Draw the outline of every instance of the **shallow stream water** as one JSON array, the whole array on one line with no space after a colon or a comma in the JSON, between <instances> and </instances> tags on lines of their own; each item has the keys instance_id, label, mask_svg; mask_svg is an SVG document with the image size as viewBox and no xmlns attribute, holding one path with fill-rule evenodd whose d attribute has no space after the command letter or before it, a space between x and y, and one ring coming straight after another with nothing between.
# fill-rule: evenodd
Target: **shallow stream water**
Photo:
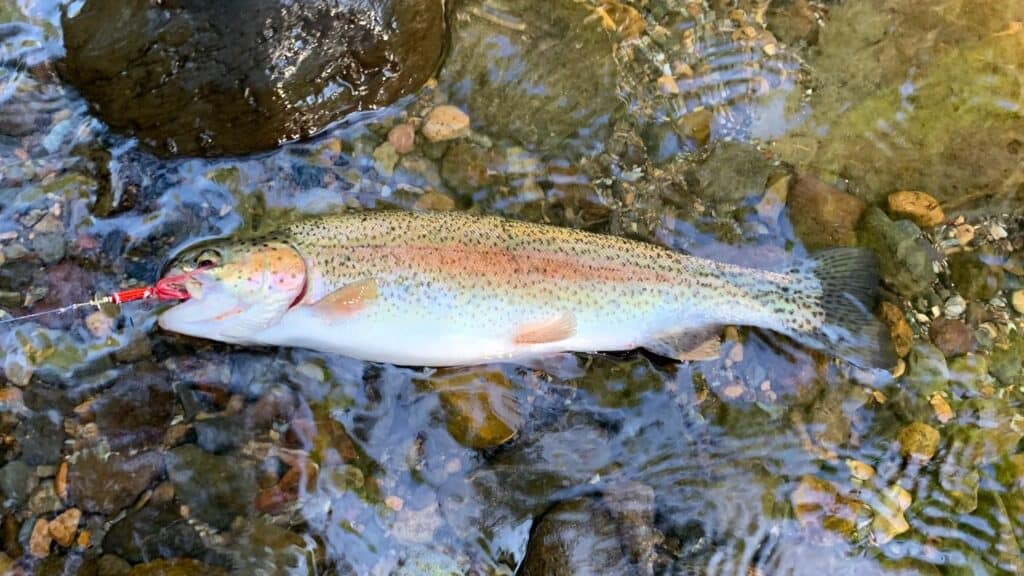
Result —
<instances>
[{"instance_id":1,"label":"shallow stream water","mask_svg":"<svg viewBox=\"0 0 1024 576\"><path fill-rule=\"evenodd\" d=\"M40 311L154 281L169 254L196 239L260 230L301 216L359 209L468 210L628 236L715 259L768 268L828 246L865 245L882 259L883 307L902 360L893 374L861 371L769 332L729 328L720 360L679 364L642 352L563 356L536 367L498 365L442 372L368 363L296 349L241 348L165 334L154 323L162 305L105 306L0 325L0 573L29 574L895 574L1024 574L1024 522L1024 2L941 0L466 0L450 7L448 52L433 81L386 107L346 117L315 136L242 157L158 157L139 141L109 129L55 70L64 53L58 0L0 0L0 309L10 316ZM472 131L456 139L431 143L419 129L431 110L446 103L468 114ZM908 211L891 198L896 191L924 191L940 209ZM414 144L401 152L388 135L402 124L413 126Z\"/></svg>"}]
</instances>

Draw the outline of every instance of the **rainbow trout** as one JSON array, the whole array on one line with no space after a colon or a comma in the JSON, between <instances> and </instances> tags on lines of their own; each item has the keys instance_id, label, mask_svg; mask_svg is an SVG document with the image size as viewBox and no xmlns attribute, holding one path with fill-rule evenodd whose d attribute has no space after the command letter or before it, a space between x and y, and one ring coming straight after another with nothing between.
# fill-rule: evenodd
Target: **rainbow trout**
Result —
<instances>
[{"instance_id":1,"label":"rainbow trout","mask_svg":"<svg viewBox=\"0 0 1024 576\"><path fill-rule=\"evenodd\" d=\"M420 213L377 211L307 219L254 239L211 241L187 249L172 261L168 274L187 274L182 286L190 298L161 314L158 324L168 331L235 344L301 347L371 361L417 366L458 366L500 361L526 361L558 352L622 351L640 347L681 361L718 357L723 325L747 325L779 332L811 348L823 350L863 368L889 368L894 362L885 327L870 313L877 290L876 262L870 251L854 248L830 249L786 270L751 269L688 256L656 245L583 231L464 213Z\"/></svg>"}]
</instances>

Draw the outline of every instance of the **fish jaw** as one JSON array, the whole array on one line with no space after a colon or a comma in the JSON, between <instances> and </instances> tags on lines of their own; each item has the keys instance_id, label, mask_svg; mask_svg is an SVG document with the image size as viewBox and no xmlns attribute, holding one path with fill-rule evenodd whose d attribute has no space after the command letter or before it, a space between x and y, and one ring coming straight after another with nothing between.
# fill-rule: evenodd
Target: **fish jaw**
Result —
<instances>
[{"instance_id":1,"label":"fish jaw","mask_svg":"<svg viewBox=\"0 0 1024 576\"><path fill-rule=\"evenodd\" d=\"M198 290L190 290L192 296L187 300L173 307L161 314L158 320L159 326L165 330L190 336L235 343L243 343L228 335L237 333L237 321L252 313L253 306L246 303L226 291L204 287Z\"/></svg>"},{"instance_id":2,"label":"fish jaw","mask_svg":"<svg viewBox=\"0 0 1024 576\"><path fill-rule=\"evenodd\" d=\"M306 283L305 261L294 247L280 241L217 246L224 260L220 264L191 272L182 287L188 292L188 299L164 312L157 320L163 330L200 338L237 344L260 344L258 334L278 322L304 295Z\"/></svg>"}]
</instances>

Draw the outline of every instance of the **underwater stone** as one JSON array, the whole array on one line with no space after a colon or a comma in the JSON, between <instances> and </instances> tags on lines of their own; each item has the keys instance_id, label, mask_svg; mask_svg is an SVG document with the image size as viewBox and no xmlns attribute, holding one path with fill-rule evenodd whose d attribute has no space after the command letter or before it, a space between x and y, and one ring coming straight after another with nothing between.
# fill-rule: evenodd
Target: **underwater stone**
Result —
<instances>
[{"instance_id":1,"label":"underwater stone","mask_svg":"<svg viewBox=\"0 0 1024 576\"><path fill-rule=\"evenodd\" d=\"M246 516L252 511L255 497L258 488L255 469L244 460L230 456L220 456L207 453L195 445L184 445L171 451L167 456L168 476L174 485L177 498L188 506L195 516L221 529L227 529L236 516Z\"/></svg>"},{"instance_id":2,"label":"underwater stone","mask_svg":"<svg viewBox=\"0 0 1024 576\"><path fill-rule=\"evenodd\" d=\"M936 318L932 323L929 329L929 335L931 339L947 358L963 355L973 351L974 347L973 334L970 328L963 322L959 320L942 318Z\"/></svg>"},{"instance_id":3,"label":"underwater stone","mask_svg":"<svg viewBox=\"0 0 1024 576\"><path fill-rule=\"evenodd\" d=\"M177 511L174 504L169 502L156 506L151 505L131 512L111 527L103 541L103 550L123 558L133 563L145 562L162 558L189 557L199 557L205 549L197 532Z\"/></svg>"},{"instance_id":4,"label":"underwater stone","mask_svg":"<svg viewBox=\"0 0 1024 576\"><path fill-rule=\"evenodd\" d=\"M925 462L929 461L937 451L941 440L939 431L929 425L922 422L915 422L901 429L898 436L901 452L904 456L915 457Z\"/></svg>"},{"instance_id":5,"label":"underwater stone","mask_svg":"<svg viewBox=\"0 0 1024 576\"><path fill-rule=\"evenodd\" d=\"M159 454L152 452L146 452L132 456L115 453L104 455L94 449L80 454L69 467L68 478L68 501L85 511L106 514L113 514L133 503L136 499L163 471L163 461Z\"/></svg>"},{"instance_id":6,"label":"underwater stone","mask_svg":"<svg viewBox=\"0 0 1024 576\"><path fill-rule=\"evenodd\" d=\"M949 371L944 354L935 345L925 342L919 342L912 347L908 357L909 372L904 379L906 386L922 396L929 396L934 393L945 390L948 386L949 376Z\"/></svg>"},{"instance_id":7,"label":"underwater stone","mask_svg":"<svg viewBox=\"0 0 1024 576\"><path fill-rule=\"evenodd\" d=\"M1007 386L1024 381L1024 336L1019 335L1010 341L1007 347L995 347L990 356L990 372L1002 385Z\"/></svg>"},{"instance_id":8,"label":"underwater stone","mask_svg":"<svg viewBox=\"0 0 1024 576\"><path fill-rule=\"evenodd\" d=\"M932 266L933 259L932 250L927 241L922 238L921 230L912 222L905 220L895 222L890 219L880 209L872 207L868 209L861 222L858 237L861 243L874 251L879 258L882 277L904 296L916 296L928 289L935 280L936 275Z\"/></svg>"},{"instance_id":9,"label":"underwater stone","mask_svg":"<svg viewBox=\"0 0 1024 576\"><path fill-rule=\"evenodd\" d=\"M838 246L853 246L856 242L855 228L866 207L865 201L838 189L808 174L800 176L788 194L788 204L790 217L794 231L809 250Z\"/></svg>"},{"instance_id":10,"label":"underwater stone","mask_svg":"<svg viewBox=\"0 0 1024 576\"><path fill-rule=\"evenodd\" d=\"M968 299L979 300L988 300L998 294L1004 275L1002 270L996 266L989 265L983 261L984 254L972 252L962 252L949 255L948 264L952 281L962 296Z\"/></svg>"},{"instance_id":11,"label":"underwater stone","mask_svg":"<svg viewBox=\"0 0 1024 576\"><path fill-rule=\"evenodd\" d=\"M594 500L583 498L557 504L543 515L532 529L525 556L518 572L519 576L566 576L574 574L595 574L630 573L616 525L610 514Z\"/></svg>"},{"instance_id":12,"label":"underwater stone","mask_svg":"<svg viewBox=\"0 0 1024 576\"><path fill-rule=\"evenodd\" d=\"M61 17L66 56L59 66L60 74L85 96L94 112L115 130L132 134L153 151L163 155L201 155L240 154L273 148L283 142L310 136L352 112L384 106L420 87L438 68L445 42L445 17L443 0L359 0L291 2L276 0L234 0L223 2L121 0L106 2L86 2L78 13Z\"/></svg>"},{"instance_id":13,"label":"underwater stone","mask_svg":"<svg viewBox=\"0 0 1024 576\"><path fill-rule=\"evenodd\" d=\"M597 21L589 18L590 7L568 0L551 0L541 3L531 0L504 0L500 4L478 0L469 0L461 3L459 18L453 22L452 49L439 76L440 86L449 92L451 102L467 113L482 131L494 136L508 136L531 148L552 148L577 135L600 139L613 123L610 119L623 108L617 94L618 69L612 55L612 40Z\"/></svg>"}]
</instances>

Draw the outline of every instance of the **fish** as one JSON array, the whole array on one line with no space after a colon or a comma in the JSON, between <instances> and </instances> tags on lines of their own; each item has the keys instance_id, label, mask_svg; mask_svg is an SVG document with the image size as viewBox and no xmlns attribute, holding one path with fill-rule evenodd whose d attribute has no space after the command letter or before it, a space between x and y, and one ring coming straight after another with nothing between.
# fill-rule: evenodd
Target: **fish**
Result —
<instances>
[{"instance_id":1,"label":"fish","mask_svg":"<svg viewBox=\"0 0 1024 576\"><path fill-rule=\"evenodd\" d=\"M879 291L878 262L872 251L856 247L830 248L778 269L750 268L692 256L650 242L491 215L451 212L368 210L304 218L257 236L209 239L181 249L164 267L166 274L183 278L180 290L189 297L161 313L157 322L164 331L237 345L303 348L372 362L438 368L531 361L565 353L605 353L643 349L681 362L718 358L724 326L747 326L771 331L865 369L890 369L895 362L887 328L872 313Z\"/></svg>"}]
</instances>

